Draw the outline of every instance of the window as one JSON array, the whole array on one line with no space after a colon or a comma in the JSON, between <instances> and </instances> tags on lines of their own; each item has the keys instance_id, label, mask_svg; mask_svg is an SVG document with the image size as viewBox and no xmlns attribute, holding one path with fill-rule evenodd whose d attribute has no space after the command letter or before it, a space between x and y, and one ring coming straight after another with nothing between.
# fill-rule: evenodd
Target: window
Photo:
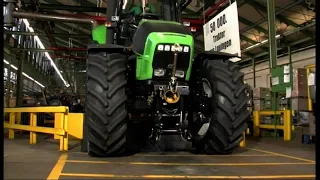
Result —
<instances>
[{"instance_id":1,"label":"window","mask_svg":"<svg viewBox=\"0 0 320 180\"><path fill-rule=\"evenodd\" d=\"M6 68L4 68L4 77L7 77L8 75L8 69Z\"/></svg>"}]
</instances>

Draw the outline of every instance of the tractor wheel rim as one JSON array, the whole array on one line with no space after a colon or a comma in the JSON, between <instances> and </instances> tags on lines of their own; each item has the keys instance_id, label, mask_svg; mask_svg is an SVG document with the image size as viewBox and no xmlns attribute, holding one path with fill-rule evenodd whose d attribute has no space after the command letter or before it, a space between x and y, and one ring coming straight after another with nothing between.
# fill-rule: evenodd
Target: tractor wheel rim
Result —
<instances>
[{"instance_id":1,"label":"tractor wheel rim","mask_svg":"<svg viewBox=\"0 0 320 180\"><path fill-rule=\"evenodd\" d=\"M203 90L206 94L208 98L212 98L212 91L211 86L209 82L206 78L202 78L202 82Z\"/></svg>"}]
</instances>

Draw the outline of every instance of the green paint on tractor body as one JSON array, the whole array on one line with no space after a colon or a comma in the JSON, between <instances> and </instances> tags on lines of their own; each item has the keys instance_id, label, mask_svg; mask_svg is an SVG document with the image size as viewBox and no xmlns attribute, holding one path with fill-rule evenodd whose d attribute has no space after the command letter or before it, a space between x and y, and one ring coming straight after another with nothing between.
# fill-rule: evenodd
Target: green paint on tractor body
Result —
<instances>
[{"instance_id":1,"label":"green paint on tractor body","mask_svg":"<svg viewBox=\"0 0 320 180\"><path fill-rule=\"evenodd\" d=\"M189 61L189 65L188 69L186 73L185 80L188 81L190 77L191 73L191 69L193 61L194 51L194 40L192 36L183 34L168 32L153 32L148 35L146 40L143 54L139 54L135 52L137 58L136 71L136 80L147 80L152 79L153 75L153 67L152 67L154 56L158 44L172 44L172 45L176 43L183 46L189 46L190 52L190 57L185 61ZM106 44L106 38L107 26L101 25L94 28L92 32L92 36L93 40L98 42L100 44ZM177 24L183 26L179 23L171 21L151 20L140 20L139 27L143 23L147 21L152 21L156 23L168 23Z\"/></svg>"},{"instance_id":2,"label":"green paint on tractor body","mask_svg":"<svg viewBox=\"0 0 320 180\"><path fill-rule=\"evenodd\" d=\"M95 27L94 27L92 31L92 37L93 41L95 41L99 44L106 44L106 40L107 28L105 25L100 25Z\"/></svg>"}]
</instances>

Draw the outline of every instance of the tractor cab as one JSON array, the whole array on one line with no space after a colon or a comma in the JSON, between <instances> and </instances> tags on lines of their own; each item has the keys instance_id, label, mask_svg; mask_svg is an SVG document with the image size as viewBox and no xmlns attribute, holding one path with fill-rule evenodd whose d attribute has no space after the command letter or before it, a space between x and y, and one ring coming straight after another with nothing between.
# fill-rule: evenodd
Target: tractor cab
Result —
<instances>
[{"instance_id":1,"label":"tractor cab","mask_svg":"<svg viewBox=\"0 0 320 180\"><path fill-rule=\"evenodd\" d=\"M130 14L135 16L138 20L145 19L163 20L170 21L179 21L179 19L176 13L179 7L178 7L176 2L175 1L165 0L123 0L122 9L122 14L125 15Z\"/></svg>"}]
</instances>

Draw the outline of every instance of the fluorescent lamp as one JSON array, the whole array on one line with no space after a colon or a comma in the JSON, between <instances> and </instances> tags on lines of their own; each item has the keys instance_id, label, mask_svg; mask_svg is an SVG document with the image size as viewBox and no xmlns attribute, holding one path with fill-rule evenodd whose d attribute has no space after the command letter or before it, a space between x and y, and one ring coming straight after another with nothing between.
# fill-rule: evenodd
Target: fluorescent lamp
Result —
<instances>
[{"instance_id":1,"label":"fluorescent lamp","mask_svg":"<svg viewBox=\"0 0 320 180\"><path fill-rule=\"evenodd\" d=\"M244 49L244 50L248 50L253 48L254 47L264 43L268 42L268 38L267 40L265 40L256 44L250 46ZM276 39L280 38L280 35L276 35L275 37Z\"/></svg>"},{"instance_id":2,"label":"fluorescent lamp","mask_svg":"<svg viewBox=\"0 0 320 180\"><path fill-rule=\"evenodd\" d=\"M45 56L50 60L51 64L61 79L67 88L68 87L71 85L67 84L67 83L60 72L60 71L55 64L50 56L48 52L45 52ZM27 19L23 19L23 21L30 32L34 32L34 30L30 25ZM37 35L35 36L34 37L34 38L37 42L39 45L41 49L45 49L44 45L43 44Z\"/></svg>"},{"instance_id":3,"label":"fluorescent lamp","mask_svg":"<svg viewBox=\"0 0 320 180\"><path fill-rule=\"evenodd\" d=\"M29 79L37 84L41 87L43 88L46 87L39 82L35 80L27 74L23 72L22 71L23 76L27 77ZM10 66L12 66L10 67L14 69L17 70L19 69L15 66L11 64ZM3 60L5 64L10 64L9 62L4 59L5 60Z\"/></svg>"}]
</instances>

